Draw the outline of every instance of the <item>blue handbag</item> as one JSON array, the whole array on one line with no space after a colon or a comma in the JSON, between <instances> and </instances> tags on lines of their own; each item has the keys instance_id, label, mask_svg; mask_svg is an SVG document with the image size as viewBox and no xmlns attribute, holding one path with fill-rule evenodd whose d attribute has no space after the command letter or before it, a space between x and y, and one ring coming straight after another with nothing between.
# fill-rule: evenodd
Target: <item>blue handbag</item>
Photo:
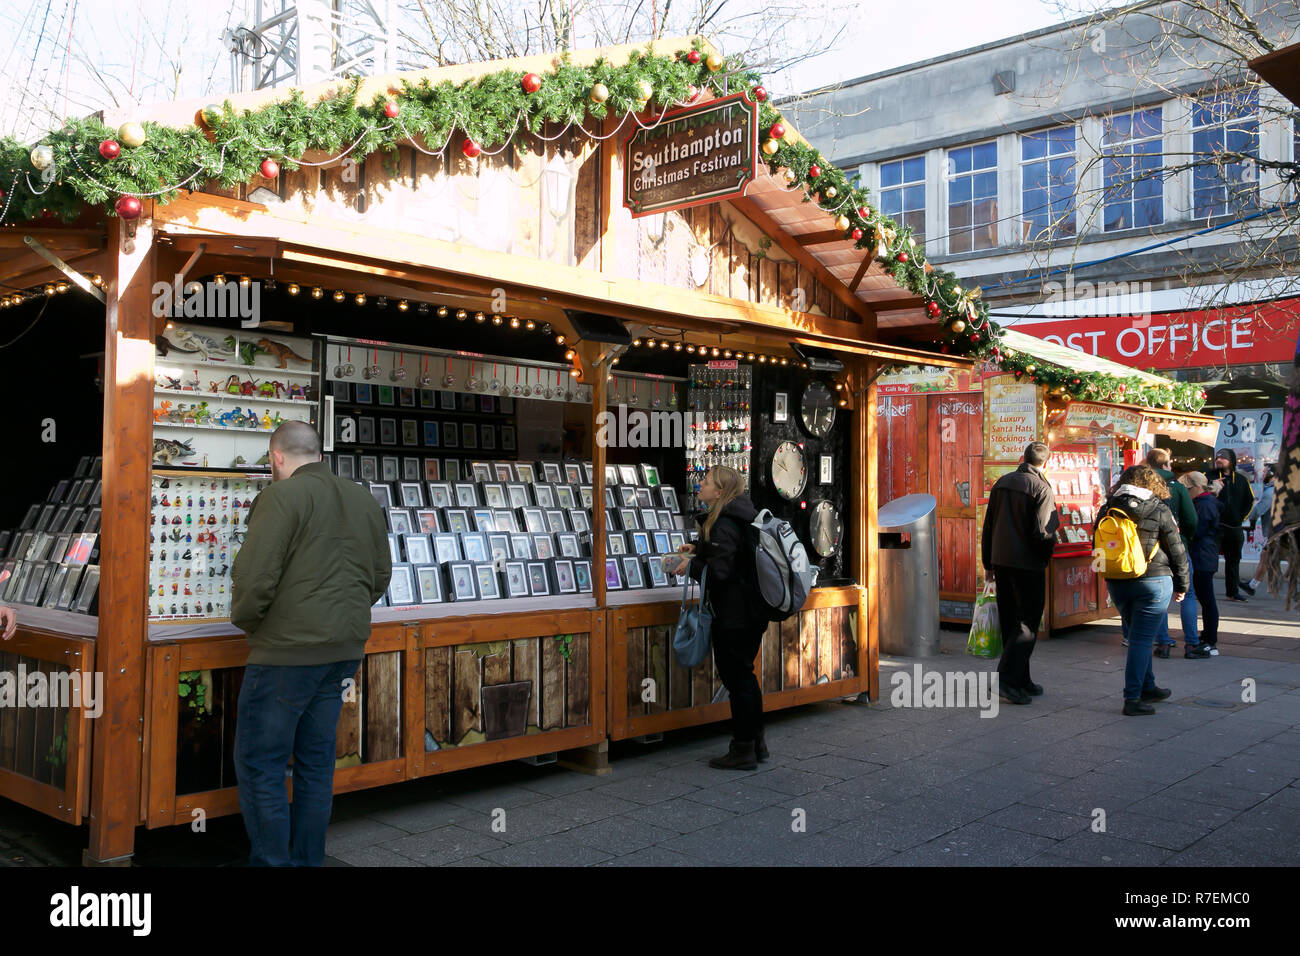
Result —
<instances>
[{"instance_id":1,"label":"blue handbag","mask_svg":"<svg viewBox=\"0 0 1300 956\"><path fill-rule=\"evenodd\" d=\"M701 576L699 601L692 606L688 606L688 600L693 581L689 576L683 588L682 604L672 643L673 650L681 667L692 668L707 660L710 649L710 635L713 613L707 602L706 593L707 567Z\"/></svg>"}]
</instances>

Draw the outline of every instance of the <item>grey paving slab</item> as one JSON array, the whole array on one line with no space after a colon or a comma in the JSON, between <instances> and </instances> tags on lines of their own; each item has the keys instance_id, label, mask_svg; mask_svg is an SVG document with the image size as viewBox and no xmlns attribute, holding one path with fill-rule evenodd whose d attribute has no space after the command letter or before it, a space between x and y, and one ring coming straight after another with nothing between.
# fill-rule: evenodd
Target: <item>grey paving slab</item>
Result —
<instances>
[{"instance_id":1,"label":"grey paving slab","mask_svg":"<svg viewBox=\"0 0 1300 956\"><path fill-rule=\"evenodd\" d=\"M1096 769L1103 764L1121 757L1128 752L1122 748L1094 745L1074 746L1064 744L1058 748L1043 749L1013 759L1002 765L1004 769L1044 773L1067 778L1076 777Z\"/></svg>"},{"instance_id":2,"label":"grey paving slab","mask_svg":"<svg viewBox=\"0 0 1300 956\"><path fill-rule=\"evenodd\" d=\"M1092 772L1069 780L1059 785L1022 797L1021 802L1067 813L1091 816L1095 809L1100 808L1109 813L1128 807L1163 788L1158 784L1134 778L1123 778Z\"/></svg>"},{"instance_id":3,"label":"grey paving slab","mask_svg":"<svg viewBox=\"0 0 1300 956\"><path fill-rule=\"evenodd\" d=\"M666 841L659 845L705 862L720 865L790 865L796 861L791 858L804 853L798 847L821 829L822 824L816 820L805 820L806 830L798 832L792 828L796 818L785 808L769 807L756 812L742 815Z\"/></svg>"},{"instance_id":4,"label":"grey paving slab","mask_svg":"<svg viewBox=\"0 0 1300 956\"><path fill-rule=\"evenodd\" d=\"M689 857L660 846L651 846L628 854L608 859L596 864L597 867L671 867L696 865L697 861Z\"/></svg>"},{"instance_id":5,"label":"grey paving slab","mask_svg":"<svg viewBox=\"0 0 1300 956\"><path fill-rule=\"evenodd\" d=\"M979 822L996 826L1002 829L1018 831L1055 840L1064 839L1089 827L1092 821L1089 817L1023 804L1016 803L996 810L981 818Z\"/></svg>"},{"instance_id":6,"label":"grey paving slab","mask_svg":"<svg viewBox=\"0 0 1300 956\"><path fill-rule=\"evenodd\" d=\"M380 823L412 833L428 830L456 823L479 814L481 812L444 800L431 800L423 802L408 803L388 808L371 811L369 818Z\"/></svg>"},{"instance_id":7,"label":"grey paving slab","mask_svg":"<svg viewBox=\"0 0 1300 956\"><path fill-rule=\"evenodd\" d=\"M738 780L710 788L697 789L685 795L686 799L722 809L734 814L745 814L755 812L785 800L788 795L754 783Z\"/></svg>"},{"instance_id":8,"label":"grey paving slab","mask_svg":"<svg viewBox=\"0 0 1300 956\"><path fill-rule=\"evenodd\" d=\"M498 808L507 809L547 800L546 795L522 786L507 784L478 790L468 789L447 796L448 801L469 809L482 812L489 812Z\"/></svg>"},{"instance_id":9,"label":"grey paving slab","mask_svg":"<svg viewBox=\"0 0 1300 956\"><path fill-rule=\"evenodd\" d=\"M576 840L560 836L550 836L500 849L487 851L481 854L484 860L503 866L590 866L612 858L613 855Z\"/></svg>"},{"instance_id":10,"label":"grey paving slab","mask_svg":"<svg viewBox=\"0 0 1300 956\"><path fill-rule=\"evenodd\" d=\"M924 843L985 815L984 808L971 805L964 805L940 799L933 795L927 795L888 806L858 821L852 821L844 826L864 825L873 834L872 840L899 851Z\"/></svg>"},{"instance_id":11,"label":"grey paving slab","mask_svg":"<svg viewBox=\"0 0 1300 956\"><path fill-rule=\"evenodd\" d=\"M1171 857L1172 851L1146 843L1122 839L1107 833L1097 833L1089 829L1059 842L1050 851L1055 854L1076 859L1089 864L1100 866L1150 866L1159 865Z\"/></svg>"},{"instance_id":12,"label":"grey paving slab","mask_svg":"<svg viewBox=\"0 0 1300 956\"><path fill-rule=\"evenodd\" d=\"M1054 847L1054 840L1024 832L1006 829L983 822L971 823L924 844L906 850L890 860L890 865L907 866L1011 866Z\"/></svg>"},{"instance_id":13,"label":"grey paving slab","mask_svg":"<svg viewBox=\"0 0 1300 956\"><path fill-rule=\"evenodd\" d=\"M407 835L407 831L364 817L332 823L326 833L326 855L337 856L338 851L376 845Z\"/></svg>"},{"instance_id":14,"label":"grey paving slab","mask_svg":"<svg viewBox=\"0 0 1300 956\"><path fill-rule=\"evenodd\" d=\"M737 811L707 804L687 798L680 798L631 810L622 815L629 819L646 823L679 833L688 833L711 825L736 815Z\"/></svg>"},{"instance_id":15,"label":"grey paving slab","mask_svg":"<svg viewBox=\"0 0 1300 956\"><path fill-rule=\"evenodd\" d=\"M383 848L411 859L415 864L427 866L439 866L506 846L505 842L487 833L487 828L472 830L453 825L422 833L413 834L382 844Z\"/></svg>"},{"instance_id":16,"label":"grey paving slab","mask_svg":"<svg viewBox=\"0 0 1300 956\"><path fill-rule=\"evenodd\" d=\"M602 851L616 856L631 853L678 836L678 832L624 816L614 816L572 829L569 834L575 839Z\"/></svg>"},{"instance_id":17,"label":"grey paving slab","mask_svg":"<svg viewBox=\"0 0 1300 956\"><path fill-rule=\"evenodd\" d=\"M782 794L798 795L812 792L843 781L839 778L822 773L813 772L786 767L781 767L771 770L761 770L752 777L753 783Z\"/></svg>"},{"instance_id":18,"label":"grey paving slab","mask_svg":"<svg viewBox=\"0 0 1300 956\"><path fill-rule=\"evenodd\" d=\"M1151 803L1143 803L1109 814L1106 819L1106 832L1111 836L1139 843L1145 843L1173 851L1182 851L1210 833L1214 828L1190 822L1191 813L1183 813L1184 807L1164 801L1158 806Z\"/></svg>"},{"instance_id":19,"label":"grey paving slab","mask_svg":"<svg viewBox=\"0 0 1300 956\"><path fill-rule=\"evenodd\" d=\"M637 809L641 805L635 801L624 799L602 789L571 793L533 805L535 809L554 816L572 826L579 826Z\"/></svg>"},{"instance_id":20,"label":"grey paving slab","mask_svg":"<svg viewBox=\"0 0 1300 956\"><path fill-rule=\"evenodd\" d=\"M591 793L634 802L641 805L661 802L685 795L700 788L696 785L659 776L652 776L618 781L593 789Z\"/></svg>"},{"instance_id":21,"label":"grey paving slab","mask_svg":"<svg viewBox=\"0 0 1300 956\"><path fill-rule=\"evenodd\" d=\"M382 846L358 846L335 851L327 856L326 860L335 859L349 866L364 867L409 867L416 865L411 858L402 855Z\"/></svg>"},{"instance_id":22,"label":"grey paving slab","mask_svg":"<svg viewBox=\"0 0 1300 956\"><path fill-rule=\"evenodd\" d=\"M883 769L884 765L831 754L824 754L791 764L791 768L798 771L823 774L841 781L858 777Z\"/></svg>"},{"instance_id":23,"label":"grey paving slab","mask_svg":"<svg viewBox=\"0 0 1300 956\"><path fill-rule=\"evenodd\" d=\"M1244 810L1259 803L1290 784L1294 778L1243 773L1219 767L1211 767L1189 777L1163 791L1162 797L1175 801L1190 800Z\"/></svg>"}]
</instances>

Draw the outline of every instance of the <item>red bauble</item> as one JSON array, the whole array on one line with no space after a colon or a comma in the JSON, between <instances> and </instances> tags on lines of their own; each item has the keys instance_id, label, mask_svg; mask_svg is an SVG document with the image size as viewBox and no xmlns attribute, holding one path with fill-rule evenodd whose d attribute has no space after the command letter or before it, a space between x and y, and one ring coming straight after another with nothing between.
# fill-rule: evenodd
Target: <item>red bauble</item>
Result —
<instances>
[{"instance_id":1,"label":"red bauble","mask_svg":"<svg viewBox=\"0 0 1300 956\"><path fill-rule=\"evenodd\" d=\"M693 103L700 95L700 89L693 85L688 85L687 103Z\"/></svg>"},{"instance_id":2,"label":"red bauble","mask_svg":"<svg viewBox=\"0 0 1300 956\"><path fill-rule=\"evenodd\" d=\"M945 343L941 348L941 353L948 354L950 351L950 347Z\"/></svg>"},{"instance_id":3,"label":"red bauble","mask_svg":"<svg viewBox=\"0 0 1300 956\"><path fill-rule=\"evenodd\" d=\"M862 229L858 228L853 228L851 235L853 240L857 241L863 238L863 233Z\"/></svg>"},{"instance_id":4,"label":"red bauble","mask_svg":"<svg viewBox=\"0 0 1300 956\"><path fill-rule=\"evenodd\" d=\"M858 208L858 213L861 218L866 219L870 219L870 211L868 207L864 205L864 206Z\"/></svg>"},{"instance_id":5,"label":"red bauble","mask_svg":"<svg viewBox=\"0 0 1300 956\"><path fill-rule=\"evenodd\" d=\"M1015 370L1014 374L1017 379L1021 378L1024 373L1020 370Z\"/></svg>"},{"instance_id":6,"label":"red bauble","mask_svg":"<svg viewBox=\"0 0 1300 956\"><path fill-rule=\"evenodd\" d=\"M389 118L396 118L400 112L400 105L394 100L390 100L385 103L384 110L385 115Z\"/></svg>"},{"instance_id":7,"label":"red bauble","mask_svg":"<svg viewBox=\"0 0 1300 956\"><path fill-rule=\"evenodd\" d=\"M1073 378L1071 381L1071 384L1076 386L1080 384L1081 380L1077 378Z\"/></svg>"},{"instance_id":8,"label":"red bauble","mask_svg":"<svg viewBox=\"0 0 1300 956\"><path fill-rule=\"evenodd\" d=\"M821 174L821 170L819 166L814 164L810 166L808 174L810 178L818 178Z\"/></svg>"},{"instance_id":9,"label":"red bauble","mask_svg":"<svg viewBox=\"0 0 1300 956\"><path fill-rule=\"evenodd\" d=\"M127 220L133 220L139 217L142 212L142 203L137 197L128 195L123 195L115 202L115 210L122 219Z\"/></svg>"},{"instance_id":10,"label":"red bauble","mask_svg":"<svg viewBox=\"0 0 1300 956\"><path fill-rule=\"evenodd\" d=\"M1118 392L1121 394L1125 393L1126 388L1122 383L1118 388Z\"/></svg>"},{"instance_id":11,"label":"red bauble","mask_svg":"<svg viewBox=\"0 0 1300 956\"><path fill-rule=\"evenodd\" d=\"M926 307L929 314L932 318L938 318L941 312L941 309L938 303L934 301L929 301Z\"/></svg>"},{"instance_id":12,"label":"red bauble","mask_svg":"<svg viewBox=\"0 0 1300 956\"><path fill-rule=\"evenodd\" d=\"M969 338L972 343L978 343L980 340L980 335L977 333L972 333Z\"/></svg>"},{"instance_id":13,"label":"red bauble","mask_svg":"<svg viewBox=\"0 0 1300 956\"><path fill-rule=\"evenodd\" d=\"M898 262L902 263L906 263L910 260L910 256L905 252L900 252L896 257Z\"/></svg>"},{"instance_id":14,"label":"red bauble","mask_svg":"<svg viewBox=\"0 0 1300 956\"><path fill-rule=\"evenodd\" d=\"M692 64L698 64L701 58L701 53L697 50L690 50L687 55L687 61Z\"/></svg>"},{"instance_id":15,"label":"red bauble","mask_svg":"<svg viewBox=\"0 0 1300 956\"><path fill-rule=\"evenodd\" d=\"M537 73L527 73L522 77L521 86L525 93L531 94L536 92L542 87L542 79Z\"/></svg>"},{"instance_id":16,"label":"red bauble","mask_svg":"<svg viewBox=\"0 0 1300 956\"><path fill-rule=\"evenodd\" d=\"M120 153L120 146L116 141L109 139L101 142L99 146L99 151L102 157L106 159L114 159L118 157Z\"/></svg>"},{"instance_id":17,"label":"red bauble","mask_svg":"<svg viewBox=\"0 0 1300 956\"><path fill-rule=\"evenodd\" d=\"M769 131L769 136L774 139L780 139L784 137L786 131L784 126L780 122L773 124Z\"/></svg>"},{"instance_id":18,"label":"red bauble","mask_svg":"<svg viewBox=\"0 0 1300 956\"><path fill-rule=\"evenodd\" d=\"M262 176L268 179L274 179L279 175L280 167L276 161L270 158L266 158L262 163L260 169Z\"/></svg>"},{"instance_id":19,"label":"red bauble","mask_svg":"<svg viewBox=\"0 0 1300 956\"><path fill-rule=\"evenodd\" d=\"M753 88L753 96L756 102L762 102L766 100L767 94L766 88L760 85Z\"/></svg>"},{"instance_id":20,"label":"red bauble","mask_svg":"<svg viewBox=\"0 0 1300 956\"><path fill-rule=\"evenodd\" d=\"M462 152L465 157L469 158L473 158L479 155L481 151L480 146L470 138L467 137L462 144Z\"/></svg>"}]
</instances>

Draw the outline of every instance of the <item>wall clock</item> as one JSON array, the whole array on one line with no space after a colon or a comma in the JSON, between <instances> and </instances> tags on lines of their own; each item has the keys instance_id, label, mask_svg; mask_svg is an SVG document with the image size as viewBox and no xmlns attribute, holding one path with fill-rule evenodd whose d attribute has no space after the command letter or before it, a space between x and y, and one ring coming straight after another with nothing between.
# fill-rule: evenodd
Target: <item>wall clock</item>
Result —
<instances>
[{"instance_id":1,"label":"wall clock","mask_svg":"<svg viewBox=\"0 0 1300 956\"><path fill-rule=\"evenodd\" d=\"M791 441L783 441L776 448L771 458L770 469L771 480L779 494L787 500L795 500L802 492L807 482L807 468L803 453L797 444Z\"/></svg>"},{"instance_id":2,"label":"wall clock","mask_svg":"<svg viewBox=\"0 0 1300 956\"><path fill-rule=\"evenodd\" d=\"M834 506L829 500L822 500L814 506L810 520L810 534L812 546L817 553L824 557L829 557L838 550L843 530L842 520Z\"/></svg>"},{"instance_id":3,"label":"wall clock","mask_svg":"<svg viewBox=\"0 0 1300 956\"><path fill-rule=\"evenodd\" d=\"M823 382L813 381L804 389L800 401L800 411L803 424L806 430L815 437L824 438L831 432L836 416L836 405L831 391Z\"/></svg>"}]
</instances>

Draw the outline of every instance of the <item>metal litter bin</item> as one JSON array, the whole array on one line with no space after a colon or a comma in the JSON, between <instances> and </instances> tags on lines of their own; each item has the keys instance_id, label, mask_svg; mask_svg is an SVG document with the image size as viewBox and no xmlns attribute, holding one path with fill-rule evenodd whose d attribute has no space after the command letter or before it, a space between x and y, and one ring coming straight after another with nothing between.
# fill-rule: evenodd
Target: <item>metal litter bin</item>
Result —
<instances>
[{"instance_id":1,"label":"metal litter bin","mask_svg":"<svg viewBox=\"0 0 1300 956\"><path fill-rule=\"evenodd\" d=\"M937 499L930 494L910 494L879 507L878 518L880 574L879 625L881 651L886 653L909 656L933 656L939 654L939 601L936 523Z\"/></svg>"}]
</instances>

